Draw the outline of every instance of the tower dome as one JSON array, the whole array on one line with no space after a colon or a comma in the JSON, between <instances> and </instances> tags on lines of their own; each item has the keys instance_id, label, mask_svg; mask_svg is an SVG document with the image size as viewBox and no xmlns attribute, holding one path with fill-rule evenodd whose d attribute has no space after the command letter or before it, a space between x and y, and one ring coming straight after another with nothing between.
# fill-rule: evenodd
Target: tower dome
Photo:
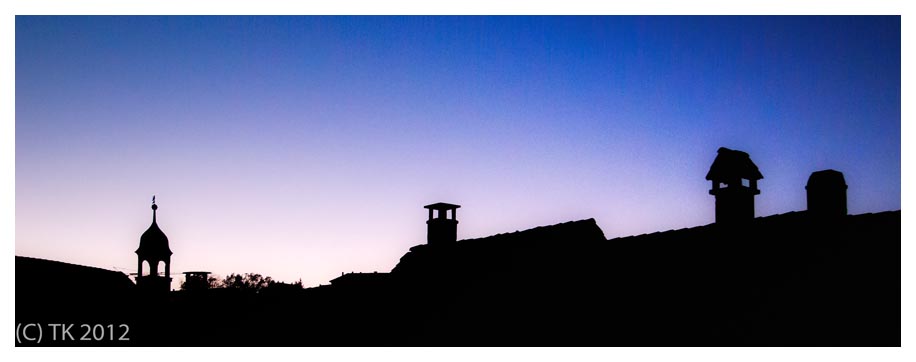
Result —
<instances>
[{"instance_id":1,"label":"tower dome","mask_svg":"<svg viewBox=\"0 0 916 362\"><path fill-rule=\"evenodd\" d=\"M148 229L141 235L139 247L136 251L137 254L161 260L173 254L169 247L168 238L159 227L156 221L156 211L158 207L154 202L152 206L153 214L153 218L152 223Z\"/></svg>"}]
</instances>

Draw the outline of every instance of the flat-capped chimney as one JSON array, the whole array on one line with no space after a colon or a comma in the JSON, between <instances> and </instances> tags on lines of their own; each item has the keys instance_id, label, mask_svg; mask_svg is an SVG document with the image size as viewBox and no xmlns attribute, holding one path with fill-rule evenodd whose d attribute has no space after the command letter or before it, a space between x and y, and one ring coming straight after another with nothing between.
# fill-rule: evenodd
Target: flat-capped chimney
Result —
<instances>
[{"instance_id":1,"label":"flat-capped chimney","mask_svg":"<svg viewBox=\"0 0 916 362\"><path fill-rule=\"evenodd\" d=\"M458 222L456 218L456 211L461 205L456 205L441 202L424 206L429 211L427 244L442 244L455 243L457 240L457 226Z\"/></svg>"}]
</instances>

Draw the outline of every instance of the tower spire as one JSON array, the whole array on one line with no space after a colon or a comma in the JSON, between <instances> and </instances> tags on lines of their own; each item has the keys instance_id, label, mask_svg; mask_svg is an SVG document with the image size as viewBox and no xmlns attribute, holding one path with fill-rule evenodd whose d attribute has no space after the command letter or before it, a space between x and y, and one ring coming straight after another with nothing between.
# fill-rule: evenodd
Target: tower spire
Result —
<instances>
[{"instance_id":1,"label":"tower spire","mask_svg":"<svg viewBox=\"0 0 916 362\"><path fill-rule=\"evenodd\" d=\"M153 211L153 222L155 225L156 221L156 211L158 208L155 201L155 195L153 195L152 198L152 205L151 207Z\"/></svg>"}]
</instances>

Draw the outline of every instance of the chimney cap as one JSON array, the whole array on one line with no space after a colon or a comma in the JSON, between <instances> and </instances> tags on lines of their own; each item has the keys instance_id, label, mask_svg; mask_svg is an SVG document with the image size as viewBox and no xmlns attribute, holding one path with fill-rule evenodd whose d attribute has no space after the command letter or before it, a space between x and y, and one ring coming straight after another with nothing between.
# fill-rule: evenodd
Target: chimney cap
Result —
<instances>
[{"instance_id":1,"label":"chimney cap","mask_svg":"<svg viewBox=\"0 0 916 362\"><path fill-rule=\"evenodd\" d=\"M810 175L806 186L806 190L810 187L839 187L848 188L847 187L843 173L832 169L823 170L814 172Z\"/></svg>"},{"instance_id":2,"label":"chimney cap","mask_svg":"<svg viewBox=\"0 0 916 362\"><path fill-rule=\"evenodd\" d=\"M752 180L758 180L764 177L746 152L720 147L717 151L717 155L706 176L706 180L717 181L728 180L737 177Z\"/></svg>"},{"instance_id":3,"label":"chimney cap","mask_svg":"<svg viewBox=\"0 0 916 362\"><path fill-rule=\"evenodd\" d=\"M459 205L451 204L447 203L440 202L436 203L424 206L424 208L428 209L439 210L449 210L456 209L462 207Z\"/></svg>"}]
</instances>

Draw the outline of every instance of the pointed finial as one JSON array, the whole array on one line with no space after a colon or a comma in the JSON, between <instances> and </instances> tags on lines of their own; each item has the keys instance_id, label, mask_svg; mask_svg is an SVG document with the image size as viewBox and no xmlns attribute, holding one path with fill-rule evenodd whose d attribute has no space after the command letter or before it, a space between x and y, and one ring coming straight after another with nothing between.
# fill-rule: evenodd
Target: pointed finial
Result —
<instances>
[{"instance_id":1,"label":"pointed finial","mask_svg":"<svg viewBox=\"0 0 916 362\"><path fill-rule=\"evenodd\" d=\"M155 195L153 195L152 200L152 209L155 211L158 207L155 202Z\"/></svg>"}]
</instances>

